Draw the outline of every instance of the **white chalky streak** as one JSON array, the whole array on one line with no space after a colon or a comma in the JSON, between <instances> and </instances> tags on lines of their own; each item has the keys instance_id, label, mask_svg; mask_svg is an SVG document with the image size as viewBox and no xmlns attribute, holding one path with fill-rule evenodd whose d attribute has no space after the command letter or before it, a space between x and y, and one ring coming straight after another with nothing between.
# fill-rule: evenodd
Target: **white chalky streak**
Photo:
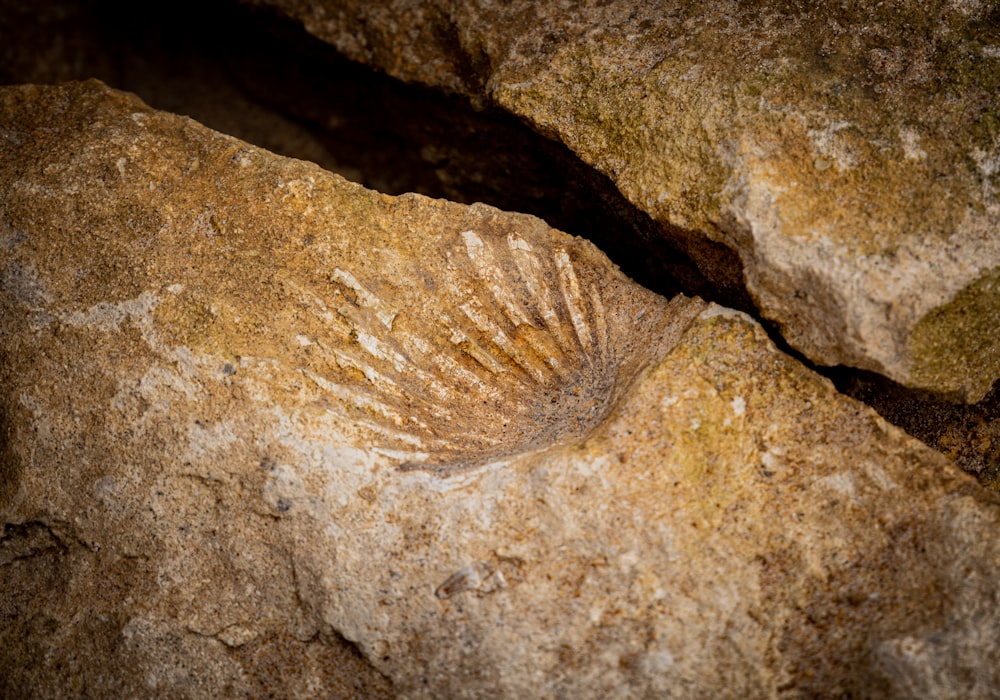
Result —
<instances>
[{"instance_id":1,"label":"white chalky streak","mask_svg":"<svg viewBox=\"0 0 1000 700\"><path fill-rule=\"evenodd\" d=\"M498 264L489 246L473 231L469 230L462 234L470 260L472 261L480 278L487 283L490 290L495 299L499 302L512 322L516 325L529 323L528 319L520 305L513 297L503 281L503 274L498 275Z\"/></svg>"},{"instance_id":2,"label":"white chalky streak","mask_svg":"<svg viewBox=\"0 0 1000 700\"><path fill-rule=\"evenodd\" d=\"M559 281L571 320L582 348L586 353L591 350L592 343L590 329L586 322L584 312L581 306L582 299L577 278L568 254L565 250L560 250L555 257L556 265L559 272Z\"/></svg>"},{"instance_id":3,"label":"white chalky streak","mask_svg":"<svg viewBox=\"0 0 1000 700\"><path fill-rule=\"evenodd\" d=\"M350 288L357 294L358 300L362 306L372 309L385 327L391 331L393 322L398 313L391 309L377 296L368 290L349 272L336 268L333 274L334 280Z\"/></svg>"}]
</instances>

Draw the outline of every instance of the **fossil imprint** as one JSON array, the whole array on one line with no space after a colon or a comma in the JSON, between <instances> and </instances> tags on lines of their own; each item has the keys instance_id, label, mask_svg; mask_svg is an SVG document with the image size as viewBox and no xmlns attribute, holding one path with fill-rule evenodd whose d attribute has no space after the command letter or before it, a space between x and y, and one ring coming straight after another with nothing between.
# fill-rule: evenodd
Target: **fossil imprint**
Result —
<instances>
[{"instance_id":1,"label":"fossil imprint","mask_svg":"<svg viewBox=\"0 0 1000 700\"><path fill-rule=\"evenodd\" d=\"M298 335L297 369L326 394L328 410L346 417L359 441L394 459L402 469L428 469L444 473L586 435L612 408L640 370L663 352L673 313L669 302L629 282L593 245L550 230L542 224L516 227L498 211L479 205L471 207L473 226L439 234L416 230L415 241L385 240L371 250L361 271L332 256L333 269L324 280L308 284L286 280L286 290L326 328L325 335ZM421 251L419 259L398 248L413 246Z\"/></svg>"}]
</instances>

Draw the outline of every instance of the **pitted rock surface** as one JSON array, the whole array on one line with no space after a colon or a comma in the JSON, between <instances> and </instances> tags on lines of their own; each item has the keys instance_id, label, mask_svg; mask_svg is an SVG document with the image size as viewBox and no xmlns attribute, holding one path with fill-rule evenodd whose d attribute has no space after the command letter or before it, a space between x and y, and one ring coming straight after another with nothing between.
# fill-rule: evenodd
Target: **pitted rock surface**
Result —
<instances>
[{"instance_id":1,"label":"pitted rock surface","mask_svg":"<svg viewBox=\"0 0 1000 700\"><path fill-rule=\"evenodd\" d=\"M0 616L5 686L87 690L234 697L276 687L278 694L307 696L353 678L384 694L386 687L334 651L343 636L407 697L588 697L833 695L987 697L1000 681L990 659L1000 647L997 611L1000 504L950 463L777 350L751 318L696 299L659 297L626 280L595 248L526 216L410 196L390 197L366 190L305 162L281 158L90 82L0 90L0 414L3 420L0 584L20 597Z\"/></svg>"}]
</instances>

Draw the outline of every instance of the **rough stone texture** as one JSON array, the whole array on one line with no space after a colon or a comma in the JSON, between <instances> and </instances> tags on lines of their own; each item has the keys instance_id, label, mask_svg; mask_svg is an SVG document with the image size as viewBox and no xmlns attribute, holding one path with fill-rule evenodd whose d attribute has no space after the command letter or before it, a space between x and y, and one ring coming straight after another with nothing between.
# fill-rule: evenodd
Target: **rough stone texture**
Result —
<instances>
[{"instance_id":1,"label":"rough stone texture","mask_svg":"<svg viewBox=\"0 0 1000 700\"><path fill-rule=\"evenodd\" d=\"M834 5L745 2L495 2L484 0L422 0L342 1L252 0L284 11L345 54L405 79L438 86L505 108L561 142L611 178L634 204L670 227L695 256L703 240L721 241L739 252L748 288L764 316L777 322L788 341L818 363L847 365L879 372L907 385L979 400L1000 374L1000 345L994 341L1000 322L1000 101L1000 6L996 2L943 0L886 4L862 0Z\"/></svg>"},{"instance_id":2,"label":"rough stone texture","mask_svg":"<svg viewBox=\"0 0 1000 700\"><path fill-rule=\"evenodd\" d=\"M898 385L892 385L877 375L866 374L834 381L838 389L870 406L891 423L942 453L968 473L975 475L978 481L987 488L1000 492L1000 385L996 385L980 403L971 405L956 403L934 396L918 396Z\"/></svg>"},{"instance_id":3,"label":"rough stone texture","mask_svg":"<svg viewBox=\"0 0 1000 700\"><path fill-rule=\"evenodd\" d=\"M409 697L819 697L988 697L997 686L999 503L953 466L779 351L749 317L690 298L663 299L627 281L591 244L557 233L531 217L409 196L378 195L302 161L285 160L91 82L51 88L24 86L0 90L0 413L4 438L0 461L0 567L3 694L31 685L37 695L154 693L165 696L316 695L364 673L334 642L342 635Z\"/></svg>"}]
</instances>

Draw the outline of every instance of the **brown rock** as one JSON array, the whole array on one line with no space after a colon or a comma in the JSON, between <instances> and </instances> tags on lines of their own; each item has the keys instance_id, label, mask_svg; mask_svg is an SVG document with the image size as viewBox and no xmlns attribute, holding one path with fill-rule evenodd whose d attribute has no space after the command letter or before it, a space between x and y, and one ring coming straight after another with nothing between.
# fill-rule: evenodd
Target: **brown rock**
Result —
<instances>
[{"instance_id":1,"label":"brown rock","mask_svg":"<svg viewBox=\"0 0 1000 700\"><path fill-rule=\"evenodd\" d=\"M998 249L1000 141L1000 54L996 3L939 1L904 7L868 2L810 8L775 3L637 2L630 0L576 3L392 0L377 2L304 2L300 0L253 0L252 4L278 7L347 55L402 78L433 85L503 107L570 148L613 180L630 201L662 223L697 260L706 260L705 241L722 242L740 253L747 286L764 316L778 323L789 342L818 363L870 369L907 385L978 401L1000 375ZM722 281L726 272L707 269Z\"/></svg>"},{"instance_id":2,"label":"brown rock","mask_svg":"<svg viewBox=\"0 0 1000 700\"><path fill-rule=\"evenodd\" d=\"M949 463L778 351L748 317L683 296L667 301L629 282L593 247L523 215L365 190L304 162L280 158L91 82L50 88L24 86L0 90L0 414L3 418L0 586L16 596L2 611L5 694L23 680L80 694L311 695L346 685L365 671L335 643L341 634L408 696L592 697L829 695L987 697L1000 681L990 660L1000 646L996 609L999 504ZM370 671L357 682L386 690Z\"/></svg>"}]
</instances>

